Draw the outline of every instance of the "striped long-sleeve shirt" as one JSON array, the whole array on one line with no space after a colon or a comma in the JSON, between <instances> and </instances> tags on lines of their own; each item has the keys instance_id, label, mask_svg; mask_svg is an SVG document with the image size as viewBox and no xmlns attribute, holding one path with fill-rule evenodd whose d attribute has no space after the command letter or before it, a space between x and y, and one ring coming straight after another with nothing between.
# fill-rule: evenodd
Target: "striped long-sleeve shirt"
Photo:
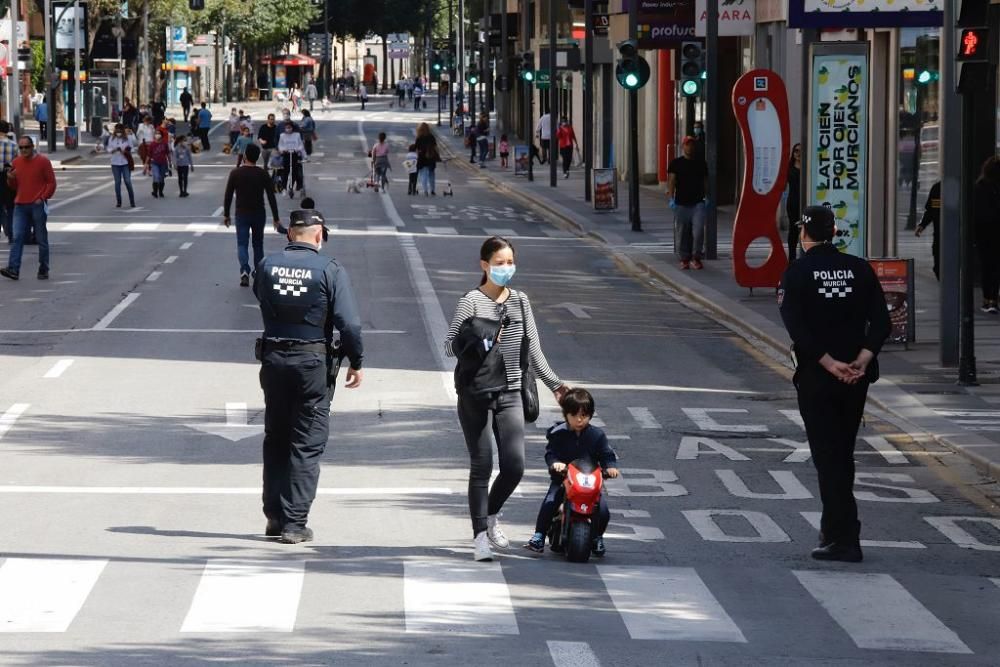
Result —
<instances>
[{"instance_id":1,"label":"striped long-sleeve shirt","mask_svg":"<svg viewBox=\"0 0 1000 667\"><path fill-rule=\"evenodd\" d=\"M445 342L446 355L454 357L450 342L458 335L463 323L470 318L475 317L499 321L506 315L511 319L501 333L500 346L506 369L508 390L519 390L521 386L520 351L525 324L522 320L521 305L523 300L529 348L529 364L539 378L551 391L564 384L549 366L541 348L538 332L529 299L523 292L511 290L508 299L502 303L495 302L480 290L476 289L464 295L458 302Z\"/></svg>"}]
</instances>

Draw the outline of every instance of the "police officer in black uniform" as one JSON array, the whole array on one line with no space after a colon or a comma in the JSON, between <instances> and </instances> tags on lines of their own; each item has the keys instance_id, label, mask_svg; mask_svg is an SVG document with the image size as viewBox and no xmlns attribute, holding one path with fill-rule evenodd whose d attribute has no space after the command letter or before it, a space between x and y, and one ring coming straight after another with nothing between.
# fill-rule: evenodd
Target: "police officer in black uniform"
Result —
<instances>
[{"instance_id":1,"label":"police officer in black uniform","mask_svg":"<svg viewBox=\"0 0 1000 667\"><path fill-rule=\"evenodd\" d=\"M361 385L363 352L360 315L347 272L337 261L319 253L326 233L321 214L312 210L292 211L287 232L289 243L283 252L268 255L257 268L253 289L259 301L264 324L259 354L262 363L260 378L265 398L265 435L263 447L263 511L267 518L266 535L291 544L312 540L313 531L306 526L309 511L316 494L320 460L328 440L330 404L339 358L346 357L350 365L345 386L352 389ZM340 332L340 349L332 345L334 328Z\"/></svg>"},{"instance_id":2,"label":"police officer in black uniform","mask_svg":"<svg viewBox=\"0 0 1000 667\"><path fill-rule=\"evenodd\" d=\"M812 551L813 559L861 562L860 529L853 492L855 441L863 414L869 385L878 379L877 356L891 329L886 300L872 267L865 260L839 251L832 242L836 234L835 217L828 207L810 206L803 211L799 223L804 254L788 267L779 290L780 312L793 343L796 366L794 383L818 479L823 508L819 547Z\"/></svg>"}]
</instances>

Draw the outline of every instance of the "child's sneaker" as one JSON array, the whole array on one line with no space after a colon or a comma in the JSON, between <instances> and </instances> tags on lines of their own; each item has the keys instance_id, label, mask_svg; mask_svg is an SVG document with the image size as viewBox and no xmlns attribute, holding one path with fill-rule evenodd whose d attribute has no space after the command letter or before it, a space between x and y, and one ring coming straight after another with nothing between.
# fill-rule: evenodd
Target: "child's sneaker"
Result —
<instances>
[{"instance_id":1,"label":"child's sneaker","mask_svg":"<svg viewBox=\"0 0 1000 667\"><path fill-rule=\"evenodd\" d=\"M505 549L509 547L509 540L505 535L499 525L497 515L490 515L488 518L488 527L487 532L489 540L494 547Z\"/></svg>"},{"instance_id":2,"label":"child's sneaker","mask_svg":"<svg viewBox=\"0 0 1000 667\"><path fill-rule=\"evenodd\" d=\"M606 549L603 541L603 537L597 537L592 540L592 555L596 557L602 557L606 554Z\"/></svg>"},{"instance_id":3,"label":"child's sneaker","mask_svg":"<svg viewBox=\"0 0 1000 667\"><path fill-rule=\"evenodd\" d=\"M493 561L493 554L490 548L489 541L486 531L476 534L474 541L474 560L479 561Z\"/></svg>"},{"instance_id":4,"label":"child's sneaker","mask_svg":"<svg viewBox=\"0 0 1000 667\"><path fill-rule=\"evenodd\" d=\"M545 536L541 533L536 532L523 547L535 553L544 553L544 548Z\"/></svg>"}]
</instances>

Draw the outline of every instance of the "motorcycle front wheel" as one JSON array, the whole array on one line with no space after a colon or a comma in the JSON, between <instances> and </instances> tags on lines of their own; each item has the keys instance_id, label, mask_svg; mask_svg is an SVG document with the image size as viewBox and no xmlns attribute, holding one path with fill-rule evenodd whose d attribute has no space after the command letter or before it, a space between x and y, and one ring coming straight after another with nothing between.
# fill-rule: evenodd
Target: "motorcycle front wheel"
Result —
<instances>
[{"instance_id":1,"label":"motorcycle front wheel","mask_svg":"<svg viewBox=\"0 0 1000 667\"><path fill-rule=\"evenodd\" d=\"M571 521L569 526L568 537L566 547L566 556L569 561L583 563L588 562L591 554L591 524L587 521Z\"/></svg>"}]
</instances>

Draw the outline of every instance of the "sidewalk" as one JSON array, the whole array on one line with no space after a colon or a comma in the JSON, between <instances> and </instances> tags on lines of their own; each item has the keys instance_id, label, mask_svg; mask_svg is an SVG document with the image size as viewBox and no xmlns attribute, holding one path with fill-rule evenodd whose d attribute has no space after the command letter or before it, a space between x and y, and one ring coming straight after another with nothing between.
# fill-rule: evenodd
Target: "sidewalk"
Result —
<instances>
[{"instance_id":1,"label":"sidewalk","mask_svg":"<svg viewBox=\"0 0 1000 667\"><path fill-rule=\"evenodd\" d=\"M520 198L604 244L621 259L662 282L688 300L710 312L776 358L787 361L790 342L780 318L773 289L752 290L738 286L732 276L731 239L735 208L721 206L718 213L718 260L707 262L704 271L681 270L673 250L673 224L664 193L655 186L640 188L641 232L632 232L627 219L628 187L619 182L619 211L611 213L596 212L584 198L583 169L572 169L570 179L563 179L560 167L556 189L549 186L549 164L535 167L534 182L513 175L513 168L501 170L496 159L485 170L468 162L469 150L462 145L462 138L435 128L446 153L453 153L456 162L511 195ZM905 349L897 345L888 345L880 356L882 379L870 388L870 402L887 413L900 428L914 437L929 436L967 457L995 478L1000 480L1000 319L976 312L976 349L981 387L956 386L957 368L941 368L938 359L939 288L930 268L930 233L921 239L900 237L900 256L916 258L916 291L917 341Z\"/></svg>"}]
</instances>

